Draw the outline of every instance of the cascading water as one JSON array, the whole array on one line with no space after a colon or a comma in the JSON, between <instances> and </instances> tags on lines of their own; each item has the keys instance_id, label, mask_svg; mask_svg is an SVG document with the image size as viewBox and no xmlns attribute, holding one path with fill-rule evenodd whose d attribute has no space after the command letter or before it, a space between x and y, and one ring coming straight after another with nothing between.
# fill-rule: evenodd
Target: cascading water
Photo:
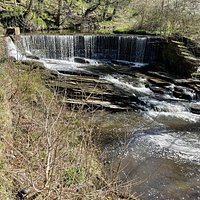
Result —
<instances>
[{"instance_id":1,"label":"cascading water","mask_svg":"<svg viewBox=\"0 0 200 200\"><path fill-rule=\"evenodd\" d=\"M94 59L105 59L109 60L113 59L118 60L123 60L132 62L149 63L153 62L159 59L159 51L146 51L146 48L150 49L154 48L160 48L160 46L155 47L155 43L161 39L158 37L153 37L149 38L145 37L125 36L117 36L113 35L109 36L103 35L89 35L61 36L57 36L51 35L47 36L37 35L33 35L29 36L22 36L22 41L24 48L28 51L41 58L69 60L74 57L80 57Z\"/></svg>"},{"instance_id":2,"label":"cascading water","mask_svg":"<svg viewBox=\"0 0 200 200\"><path fill-rule=\"evenodd\" d=\"M145 49L147 41L147 38L142 38L144 37L139 38L139 36L136 41L136 57L135 61L141 63L143 62L145 53Z\"/></svg>"},{"instance_id":3,"label":"cascading water","mask_svg":"<svg viewBox=\"0 0 200 200\"><path fill-rule=\"evenodd\" d=\"M137 178L141 181L140 185L133 186L133 191L142 196L141 199L152 200L157 199L161 200L172 199L199 200L200 192L200 139L199 135L200 129L200 115L190 112L190 104L194 102L199 102L199 94L195 89L197 85L190 87L191 83L185 87L186 82L181 86L166 80L155 81L156 78L142 72L135 71L129 66L120 66L128 62L151 63L159 60L161 52L159 42L162 38L156 37L104 35L69 35L65 36L43 35L32 35L30 36L22 36L21 40L26 52L38 56L47 68L64 71L68 78L77 76L75 75L71 76L71 72L83 73L86 77L91 74L97 76L97 81L92 92L101 92L94 98L96 99L100 93L101 99L107 98L118 106L129 106L136 105L131 99L137 99L137 104L139 112L129 112L104 115L100 120L105 120L105 124L110 123L112 128L111 132L123 132L130 135L122 148L118 142L113 153L107 146L106 150L109 155L109 159L113 159L116 163L120 160L121 170L121 180L125 180L129 181ZM70 90L75 90L75 94L85 88L84 96L87 90L94 86L89 85L90 81L95 82L94 77L86 79L86 87L83 86L84 79L79 80L77 84L75 79ZM9 40L8 51L18 60L20 54L15 45ZM108 90L103 92L97 86L102 83L100 87L104 88L106 83L109 85ZM90 61L90 59L99 60L104 64L92 66L96 63ZM109 63L105 64L104 60L113 62L110 67ZM112 96L113 89L117 92ZM110 71L104 69L111 67ZM73 62L79 59L79 63ZM76 85L80 84L81 89ZM102 125L102 129L107 126ZM119 153L117 158L116 153ZM119 165L115 168L118 169ZM108 129L102 131L108 131Z\"/></svg>"},{"instance_id":4,"label":"cascading water","mask_svg":"<svg viewBox=\"0 0 200 200\"><path fill-rule=\"evenodd\" d=\"M20 52L10 37L8 37L6 38L7 42L7 51L9 56L17 60L23 60L27 58L22 54Z\"/></svg>"}]
</instances>

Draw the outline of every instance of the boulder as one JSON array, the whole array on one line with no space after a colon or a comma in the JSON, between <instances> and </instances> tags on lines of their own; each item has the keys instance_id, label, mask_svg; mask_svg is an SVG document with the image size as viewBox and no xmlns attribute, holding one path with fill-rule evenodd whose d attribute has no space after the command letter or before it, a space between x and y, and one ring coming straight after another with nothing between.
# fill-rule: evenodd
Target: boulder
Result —
<instances>
[{"instance_id":1,"label":"boulder","mask_svg":"<svg viewBox=\"0 0 200 200\"><path fill-rule=\"evenodd\" d=\"M191 103L190 107L190 111L195 114L200 114L200 102L194 102L196 103Z\"/></svg>"},{"instance_id":2,"label":"boulder","mask_svg":"<svg viewBox=\"0 0 200 200\"><path fill-rule=\"evenodd\" d=\"M177 98L188 100L192 100L192 96L183 92L179 91L173 91L173 96Z\"/></svg>"},{"instance_id":3,"label":"boulder","mask_svg":"<svg viewBox=\"0 0 200 200\"><path fill-rule=\"evenodd\" d=\"M89 64L89 60L88 62L85 58L78 57L74 57L74 62L84 64Z\"/></svg>"},{"instance_id":4,"label":"boulder","mask_svg":"<svg viewBox=\"0 0 200 200\"><path fill-rule=\"evenodd\" d=\"M195 95L195 91L187 87L177 86L175 87L174 88L173 95L177 98L185 99L186 100L190 100L194 99L196 94Z\"/></svg>"}]
</instances>

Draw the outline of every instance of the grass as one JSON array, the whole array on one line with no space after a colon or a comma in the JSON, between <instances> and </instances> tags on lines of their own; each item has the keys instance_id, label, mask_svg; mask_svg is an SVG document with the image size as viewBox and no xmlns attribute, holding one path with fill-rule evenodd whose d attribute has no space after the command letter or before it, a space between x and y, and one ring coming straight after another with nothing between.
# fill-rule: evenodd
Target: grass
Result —
<instances>
[{"instance_id":1,"label":"grass","mask_svg":"<svg viewBox=\"0 0 200 200\"><path fill-rule=\"evenodd\" d=\"M0 199L12 199L12 179L9 173L10 169L10 167L9 163L7 159L8 156L11 156L7 150L8 148L8 143L12 143L12 115L10 111L10 105L8 99L8 95L5 90L5 88L9 85L10 81L10 80L7 73L2 69L2 67L5 62L5 54L3 50L4 49L0 49L0 56L1 54L0 63L0 79L1 83L0 88ZM0 40L0 45L2 45L2 40Z\"/></svg>"},{"instance_id":2,"label":"grass","mask_svg":"<svg viewBox=\"0 0 200 200\"><path fill-rule=\"evenodd\" d=\"M12 116L9 109L9 103L7 100L5 91L1 88L0 89L0 135L0 181L0 199L10 199L12 195L12 189L11 191L12 185L12 180L10 176L11 175L8 175L9 166L6 158L7 150L7 141L11 142L12 138L11 134L12 128L11 122ZM1 73L0 78L2 78L2 74Z\"/></svg>"},{"instance_id":3,"label":"grass","mask_svg":"<svg viewBox=\"0 0 200 200\"><path fill-rule=\"evenodd\" d=\"M118 189L117 182L109 180L103 173L103 166L98 158L99 150L94 144L94 137L98 138L94 121L92 113L87 113L81 109L78 111L69 110L66 105L61 103L63 97L54 91L50 91L45 85L45 77L50 76L51 72L39 67L34 63L21 63L3 60L5 61L1 65L1 71L0 98L0 123L4 125L0 129L1 133L0 154L1 158L0 169L0 189L1 199L10 199L14 198L23 199L35 199L40 200L49 199L91 199L123 199L124 195ZM128 199L135 199L135 197L129 196Z\"/></svg>"}]
</instances>

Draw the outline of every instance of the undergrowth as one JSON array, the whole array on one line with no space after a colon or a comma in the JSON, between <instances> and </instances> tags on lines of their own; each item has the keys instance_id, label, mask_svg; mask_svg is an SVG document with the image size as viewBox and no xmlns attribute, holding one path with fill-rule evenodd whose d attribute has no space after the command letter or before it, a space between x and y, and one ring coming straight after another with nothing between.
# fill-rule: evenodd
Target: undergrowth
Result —
<instances>
[{"instance_id":1,"label":"undergrowth","mask_svg":"<svg viewBox=\"0 0 200 200\"><path fill-rule=\"evenodd\" d=\"M105 177L103 173L103 167L101 163L97 158L98 152L98 148L94 144L93 140L96 128L93 122L93 116L87 114L81 109L75 112L70 110L63 104L59 101L61 97L54 91L50 91L45 85L45 81L42 77L47 71L43 69L39 69L10 61L7 61L1 65L0 106L0 121L1 125L0 130L1 134L0 153L1 158L0 167L0 187L1 199L36 199L40 200L49 199L127 199L135 199L134 197L124 194L118 190L118 183Z\"/></svg>"}]
</instances>

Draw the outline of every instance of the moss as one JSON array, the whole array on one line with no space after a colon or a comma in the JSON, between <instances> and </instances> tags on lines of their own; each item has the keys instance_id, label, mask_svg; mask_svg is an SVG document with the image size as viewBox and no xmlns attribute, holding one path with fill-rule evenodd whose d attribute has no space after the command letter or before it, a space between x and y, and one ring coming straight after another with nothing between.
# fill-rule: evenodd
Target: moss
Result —
<instances>
[{"instance_id":1,"label":"moss","mask_svg":"<svg viewBox=\"0 0 200 200\"><path fill-rule=\"evenodd\" d=\"M45 69L44 64L38 61L26 60L24 61L22 61L19 65L18 63L18 67L20 64L20 68L26 70L41 69Z\"/></svg>"},{"instance_id":2,"label":"moss","mask_svg":"<svg viewBox=\"0 0 200 200\"><path fill-rule=\"evenodd\" d=\"M186 77L191 77L193 73L197 71L197 66L199 61L186 49L188 48L182 48L183 43L178 41L174 41L175 40L165 43L163 53L163 58L165 65L165 69L178 75Z\"/></svg>"},{"instance_id":3,"label":"moss","mask_svg":"<svg viewBox=\"0 0 200 200\"><path fill-rule=\"evenodd\" d=\"M113 32L116 33L125 33L130 31L130 27L122 26L117 26L119 27L114 28Z\"/></svg>"}]
</instances>

